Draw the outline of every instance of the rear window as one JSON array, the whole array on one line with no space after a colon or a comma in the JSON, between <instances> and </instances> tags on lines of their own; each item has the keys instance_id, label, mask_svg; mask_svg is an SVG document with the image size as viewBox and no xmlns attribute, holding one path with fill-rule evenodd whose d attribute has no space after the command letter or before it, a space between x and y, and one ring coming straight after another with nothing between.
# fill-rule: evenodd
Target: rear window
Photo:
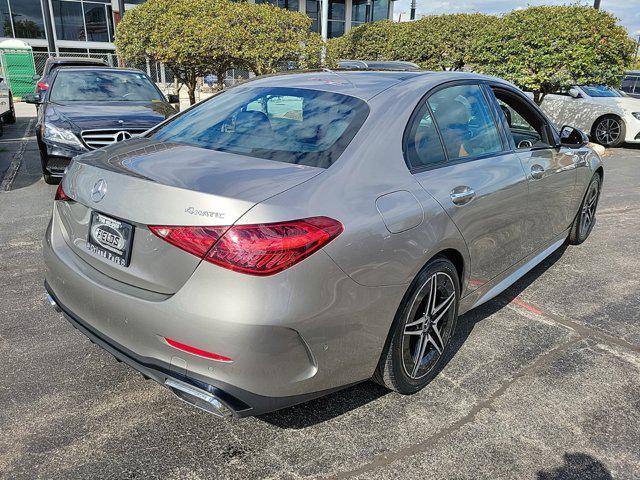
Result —
<instances>
[{"instance_id":1,"label":"rear window","mask_svg":"<svg viewBox=\"0 0 640 480\"><path fill-rule=\"evenodd\" d=\"M364 101L350 96L307 89L247 87L232 89L218 95L172 120L155 131L152 136L157 139L282 162L326 168L336 161L366 119L369 109Z\"/></svg>"}]
</instances>

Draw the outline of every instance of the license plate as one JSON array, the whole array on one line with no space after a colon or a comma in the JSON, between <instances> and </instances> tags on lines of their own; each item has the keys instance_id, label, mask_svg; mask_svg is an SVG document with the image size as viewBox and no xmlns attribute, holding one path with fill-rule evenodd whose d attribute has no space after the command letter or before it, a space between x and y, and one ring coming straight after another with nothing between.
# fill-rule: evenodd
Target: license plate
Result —
<instances>
[{"instance_id":1,"label":"license plate","mask_svg":"<svg viewBox=\"0 0 640 480\"><path fill-rule=\"evenodd\" d=\"M104 215L94 211L91 215L91 219L87 244L87 249L91 252L102 257L107 260L124 267L128 266L130 262L130 254L134 228L133 226L127 223Z\"/></svg>"}]
</instances>

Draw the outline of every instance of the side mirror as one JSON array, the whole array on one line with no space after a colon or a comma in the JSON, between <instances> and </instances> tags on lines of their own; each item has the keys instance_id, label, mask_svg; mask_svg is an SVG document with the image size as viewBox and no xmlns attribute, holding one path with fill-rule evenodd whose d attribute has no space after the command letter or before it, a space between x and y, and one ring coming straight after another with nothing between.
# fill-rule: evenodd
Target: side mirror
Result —
<instances>
[{"instance_id":1,"label":"side mirror","mask_svg":"<svg viewBox=\"0 0 640 480\"><path fill-rule=\"evenodd\" d=\"M180 103L179 96L178 94L169 94L168 97L168 102L172 104L176 104Z\"/></svg>"},{"instance_id":2,"label":"side mirror","mask_svg":"<svg viewBox=\"0 0 640 480\"><path fill-rule=\"evenodd\" d=\"M560 135L561 145L566 147L575 148L579 148L583 147L588 144L589 140L586 134L580 130L570 126L565 125L561 128Z\"/></svg>"},{"instance_id":3,"label":"side mirror","mask_svg":"<svg viewBox=\"0 0 640 480\"><path fill-rule=\"evenodd\" d=\"M574 88L570 88L568 92L568 93L571 97L575 99L582 98L582 95L578 89Z\"/></svg>"},{"instance_id":4,"label":"side mirror","mask_svg":"<svg viewBox=\"0 0 640 480\"><path fill-rule=\"evenodd\" d=\"M39 93L36 93L32 94L28 94L23 97L23 99L26 103L35 104L39 104L43 103L42 97Z\"/></svg>"},{"instance_id":5,"label":"side mirror","mask_svg":"<svg viewBox=\"0 0 640 480\"><path fill-rule=\"evenodd\" d=\"M36 74L34 75L33 75L32 79L37 82L38 81L40 80L40 76Z\"/></svg>"}]
</instances>

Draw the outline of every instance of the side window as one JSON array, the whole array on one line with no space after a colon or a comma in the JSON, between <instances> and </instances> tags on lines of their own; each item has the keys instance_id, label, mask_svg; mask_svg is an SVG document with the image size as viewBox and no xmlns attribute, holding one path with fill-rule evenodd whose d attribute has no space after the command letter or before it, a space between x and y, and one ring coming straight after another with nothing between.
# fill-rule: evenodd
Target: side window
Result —
<instances>
[{"instance_id":1,"label":"side window","mask_svg":"<svg viewBox=\"0 0 640 480\"><path fill-rule=\"evenodd\" d=\"M446 158L442 144L429 110L425 103L414 119L408 131L405 147L406 159L410 169L417 169L444 162Z\"/></svg>"},{"instance_id":2,"label":"side window","mask_svg":"<svg viewBox=\"0 0 640 480\"><path fill-rule=\"evenodd\" d=\"M497 153L503 150L502 142L488 103L479 85L459 85L440 90L430 96L427 101L433 113L435 121L441 133L449 159L456 159Z\"/></svg>"},{"instance_id":3,"label":"side window","mask_svg":"<svg viewBox=\"0 0 640 480\"><path fill-rule=\"evenodd\" d=\"M640 90L640 85L637 85L637 77L631 76L626 76L622 78L621 85L621 90L628 93L634 93L634 86L636 86L639 92Z\"/></svg>"},{"instance_id":4,"label":"side window","mask_svg":"<svg viewBox=\"0 0 640 480\"><path fill-rule=\"evenodd\" d=\"M508 127L513 139L515 145L517 150L527 150L533 148L547 148L551 147L551 143L547 137L544 119L525 100L510 92L499 89L492 89L499 103L501 114Z\"/></svg>"}]
</instances>

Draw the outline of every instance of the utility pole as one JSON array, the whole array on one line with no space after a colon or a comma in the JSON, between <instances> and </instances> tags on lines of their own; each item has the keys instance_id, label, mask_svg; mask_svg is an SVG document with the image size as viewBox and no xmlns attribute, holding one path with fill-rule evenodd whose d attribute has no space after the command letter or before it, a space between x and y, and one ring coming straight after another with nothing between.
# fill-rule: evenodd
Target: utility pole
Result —
<instances>
[{"instance_id":1,"label":"utility pole","mask_svg":"<svg viewBox=\"0 0 640 480\"><path fill-rule=\"evenodd\" d=\"M599 11L600 7L601 0L594 0L594 7L597 11L598 9Z\"/></svg>"},{"instance_id":2,"label":"utility pole","mask_svg":"<svg viewBox=\"0 0 640 480\"><path fill-rule=\"evenodd\" d=\"M416 0L412 0L411 2L410 13L410 20L415 20L416 6Z\"/></svg>"}]
</instances>

